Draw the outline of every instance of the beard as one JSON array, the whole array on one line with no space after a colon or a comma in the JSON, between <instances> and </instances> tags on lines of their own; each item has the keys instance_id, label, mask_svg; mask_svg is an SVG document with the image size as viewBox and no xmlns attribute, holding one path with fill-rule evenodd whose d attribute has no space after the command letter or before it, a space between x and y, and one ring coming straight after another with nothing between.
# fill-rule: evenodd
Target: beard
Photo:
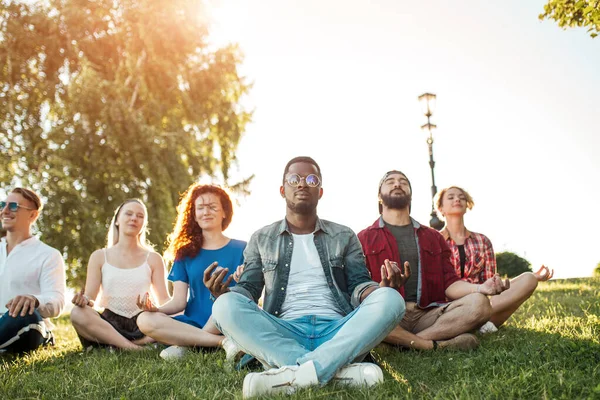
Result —
<instances>
[{"instance_id":1,"label":"beard","mask_svg":"<svg viewBox=\"0 0 600 400\"><path fill-rule=\"evenodd\" d=\"M411 195L403 192L404 194L400 196L388 194L386 195L381 195L381 199L384 206L391 209L403 209L409 207L411 203L412 199Z\"/></svg>"},{"instance_id":2,"label":"beard","mask_svg":"<svg viewBox=\"0 0 600 400\"><path fill-rule=\"evenodd\" d=\"M310 215L314 212L316 208L316 204L314 204L311 202L302 202L296 203L286 198L286 204L289 209L295 213L302 215Z\"/></svg>"}]
</instances>

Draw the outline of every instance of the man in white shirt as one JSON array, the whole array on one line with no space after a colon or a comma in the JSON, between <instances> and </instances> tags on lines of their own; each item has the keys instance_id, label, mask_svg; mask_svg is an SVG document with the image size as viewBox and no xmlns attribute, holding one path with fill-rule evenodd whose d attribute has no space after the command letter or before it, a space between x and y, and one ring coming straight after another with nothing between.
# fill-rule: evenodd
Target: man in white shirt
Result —
<instances>
[{"instance_id":1,"label":"man in white shirt","mask_svg":"<svg viewBox=\"0 0 600 400\"><path fill-rule=\"evenodd\" d=\"M43 243L31 235L31 228L39 216L42 206L41 198L30 189L14 188L5 200L0 202L0 220L7 236L0 240L0 351L23 352L32 350L44 344L53 343L52 333L48 329L50 323L48 319L59 316L64 306L64 295L66 290L64 261L59 251Z\"/></svg>"}]
</instances>

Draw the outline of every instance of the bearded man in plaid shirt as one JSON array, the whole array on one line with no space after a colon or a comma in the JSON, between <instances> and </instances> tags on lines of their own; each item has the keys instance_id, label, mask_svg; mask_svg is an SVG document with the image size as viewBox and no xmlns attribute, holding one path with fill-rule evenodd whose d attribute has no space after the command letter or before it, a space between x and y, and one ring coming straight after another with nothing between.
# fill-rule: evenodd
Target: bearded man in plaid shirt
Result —
<instances>
[{"instance_id":1,"label":"bearded man in plaid shirt","mask_svg":"<svg viewBox=\"0 0 600 400\"><path fill-rule=\"evenodd\" d=\"M386 337L385 342L409 348L425 350L440 348L449 348L468 350L476 348L479 344L477 337L469 332L480 327L489 320L492 310L488 297L502 293L510 284L508 280L503 281L497 273L480 285L462 281L458 277L451 262L451 252L440 232L419 223L410 217L412 188L406 175L394 169L386 173L380 181L378 194L380 216L373 225L357 234L366 257L366 263L374 281L380 281L382 268L401 265L405 275L409 276L404 286L398 290L406 301L406 312L400 324Z\"/></svg>"}]
</instances>

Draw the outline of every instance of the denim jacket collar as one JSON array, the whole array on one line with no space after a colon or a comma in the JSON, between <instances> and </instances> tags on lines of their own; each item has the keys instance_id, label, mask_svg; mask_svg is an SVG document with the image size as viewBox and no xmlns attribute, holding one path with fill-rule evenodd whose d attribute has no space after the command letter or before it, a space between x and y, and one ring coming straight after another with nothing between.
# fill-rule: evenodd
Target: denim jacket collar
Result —
<instances>
[{"instance_id":1,"label":"denim jacket collar","mask_svg":"<svg viewBox=\"0 0 600 400\"><path fill-rule=\"evenodd\" d=\"M291 235L288 224L286 218L284 218L280 223L278 230L278 235L280 235L286 232ZM325 225L319 218L317 215L317 218L314 232L322 231L326 234L329 234L328 230Z\"/></svg>"},{"instance_id":2,"label":"denim jacket collar","mask_svg":"<svg viewBox=\"0 0 600 400\"><path fill-rule=\"evenodd\" d=\"M253 234L244 252L244 261L245 269L238 284L229 290L240 293L257 302L264 290L263 310L278 317L286 295L293 249L293 239L285 219L262 228ZM314 241L328 286L331 288L332 294L344 315L348 314L359 305L363 292L370 287L379 287L377 283L372 281L365 263L364 253L356 235L349 227L316 218Z\"/></svg>"}]
</instances>

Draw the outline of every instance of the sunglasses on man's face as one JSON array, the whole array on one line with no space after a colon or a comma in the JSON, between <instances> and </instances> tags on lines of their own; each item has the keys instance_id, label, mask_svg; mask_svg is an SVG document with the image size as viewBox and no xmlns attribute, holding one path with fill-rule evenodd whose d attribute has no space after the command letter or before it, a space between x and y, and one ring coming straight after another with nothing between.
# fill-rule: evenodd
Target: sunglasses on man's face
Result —
<instances>
[{"instance_id":1,"label":"sunglasses on man's face","mask_svg":"<svg viewBox=\"0 0 600 400\"><path fill-rule=\"evenodd\" d=\"M29 210L34 210L34 208L27 207L20 204L16 202L12 202L0 201L0 211L5 209L4 208L8 206L9 211L14 212L16 212L19 208L23 208Z\"/></svg>"},{"instance_id":2,"label":"sunglasses on man's face","mask_svg":"<svg viewBox=\"0 0 600 400\"><path fill-rule=\"evenodd\" d=\"M303 177L298 174L290 174L286 179L286 181L290 186L295 187L299 186L302 180L304 180L307 186L312 187L316 187L320 185L320 178L314 174L310 174L305 177Z\"/></svg>"}]
</instances>

